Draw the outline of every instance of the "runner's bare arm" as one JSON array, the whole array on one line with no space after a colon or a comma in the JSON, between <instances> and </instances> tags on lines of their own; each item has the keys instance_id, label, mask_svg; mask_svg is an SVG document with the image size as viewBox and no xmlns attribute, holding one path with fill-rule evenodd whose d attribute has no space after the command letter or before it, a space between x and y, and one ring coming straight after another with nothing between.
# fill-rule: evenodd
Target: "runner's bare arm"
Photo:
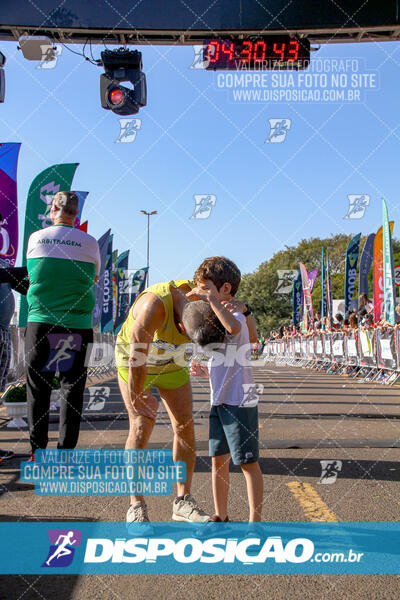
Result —
<instances>
[{"instance_id":1,"label":"runner's bare arm","mask_svg":"<svg viewBox=\"0 0 400 600\"><path fill-rule=\"evenodd\" d=\"M205 378L209 378L209 372L207 366L206 366L199 362L195 360L192 360L190 370L190 374L192 375L199 376Z\"/></svg>"},{"instance_id":2,"label":"runner's bare arm","mask_svg":"<svg viewBox=\"0 0 400 600\"><path fill-rule=\"evenodd\" d=\"M146 361L150 345L152 343L155 331L161 326L165 318L165 311L163 303L153 293L146 293L136 303L133 314L134 322L130 339L130 350L129 369L128 384L131 402L137 396L143 393L144 384L147 371Z\"/></svg>"}]
</instances>

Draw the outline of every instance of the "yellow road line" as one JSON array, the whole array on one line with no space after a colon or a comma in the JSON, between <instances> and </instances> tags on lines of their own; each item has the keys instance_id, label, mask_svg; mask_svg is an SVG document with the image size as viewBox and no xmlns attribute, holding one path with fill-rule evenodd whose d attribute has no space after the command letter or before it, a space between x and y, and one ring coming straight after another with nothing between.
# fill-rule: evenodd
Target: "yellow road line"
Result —
<instances>
[{"instance_id":1,"label":"yellow road line","mask_svg":"<svg viewBox=\"0 0 400 600\"><path fill-rule=\"evenodd\" d=\"M301 507L307 519L313 522L338 522L339 520L336 516L328 507L311 484L307 483L303 483L296 481L291 481L286 484Z\"/></svg>"}]
</instances>

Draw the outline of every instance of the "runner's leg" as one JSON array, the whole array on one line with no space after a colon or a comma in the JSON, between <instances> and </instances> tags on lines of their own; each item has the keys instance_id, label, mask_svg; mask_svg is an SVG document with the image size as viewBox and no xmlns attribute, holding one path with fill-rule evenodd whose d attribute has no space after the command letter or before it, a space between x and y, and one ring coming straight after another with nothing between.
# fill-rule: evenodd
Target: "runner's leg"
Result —
<instances>
[{"instance_id":1,"label":"runner's leg","mask_svg":"<svg viewBox=\"0 0 400 600\"><path fill-rule=\"evenodd\" d=\"M129 399L128 384L118 375L118 381L121 394L128 413L129 421L129 431L125 446L126 449L142 449L146 448L153 429L155 421L150 418L135 412ZM131 498L131 503L144 500L143 496L132 495Z\"/></svg>"},{"instance_id":2,"label":"runner's leg","mask_svg":"<svg viewBox=\"0 0 400 600\"><path fill-rule=\"evenodd\" d=\"M261 517L263 498L263 479L261 470L258 462L254 462L240 465L246 480L247 491L250 511L249 518L249 522L261 522Z\"/></svg>"},{"instance_id":3,"label":"runner's leg","mask_svg":"<svg viewBox=\"0 0 400 600\"><path fill-rule=\"evenodd\" d=\"M190 492L196 456L194 430L192 396L192 389L189 381L182 386L176 389L164 389L158 388L160 396L165 406L171 421L174 433L173 452L173 461L182 461L186 463L186 482L177 482L177 496L183 496Z\"/></svg>"},{"instance_id":4,"label":"runner's leg","mask_svg":"<svg viewBox=\"0 0 400 600\"><path fill-rule=\"evenodd\" d=\"M212 459L212 485L215 509L215 513L224 521L227 515L227 507L229 488L229 472L230 454L223 454L225 455L213 456Z\"/></svg>"}]
</instances>

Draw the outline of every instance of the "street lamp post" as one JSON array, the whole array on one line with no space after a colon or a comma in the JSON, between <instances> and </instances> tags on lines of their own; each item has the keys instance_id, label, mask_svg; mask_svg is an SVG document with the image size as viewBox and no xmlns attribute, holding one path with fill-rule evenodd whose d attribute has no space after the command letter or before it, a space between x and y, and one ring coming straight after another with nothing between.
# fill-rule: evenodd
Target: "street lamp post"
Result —
<instances>
[{"instance_id":1,"label":"street lamp post","mask_svg":"<svg viewBox=\"0 0 400 600\"><path fill-rule=\"evenodd\" d=\"M157 214L157 211L154 211L148 212L144 210L139 211L146 216L147 216L147 286L149 286L149 243L150 223L150 216Z\"/></svg>"}]
</instances>

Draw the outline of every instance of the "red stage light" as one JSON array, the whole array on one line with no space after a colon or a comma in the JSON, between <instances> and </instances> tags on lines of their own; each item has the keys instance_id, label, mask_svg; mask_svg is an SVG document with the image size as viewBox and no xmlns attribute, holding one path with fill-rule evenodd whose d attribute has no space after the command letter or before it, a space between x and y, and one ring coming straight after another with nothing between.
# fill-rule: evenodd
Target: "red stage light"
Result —
<instances>
[{"instance_id":1,"label":"red stage light","mask_svg":"<svg viewBox=\"0 0 400 600\"><path fill-rule=\"evenodd\" d=\"M109 94L109 100L112 104L117 105L121 104L124 100L125 99L125 95L124 91L118 88L111 90Z\"/></svg>"}]
</instances>

